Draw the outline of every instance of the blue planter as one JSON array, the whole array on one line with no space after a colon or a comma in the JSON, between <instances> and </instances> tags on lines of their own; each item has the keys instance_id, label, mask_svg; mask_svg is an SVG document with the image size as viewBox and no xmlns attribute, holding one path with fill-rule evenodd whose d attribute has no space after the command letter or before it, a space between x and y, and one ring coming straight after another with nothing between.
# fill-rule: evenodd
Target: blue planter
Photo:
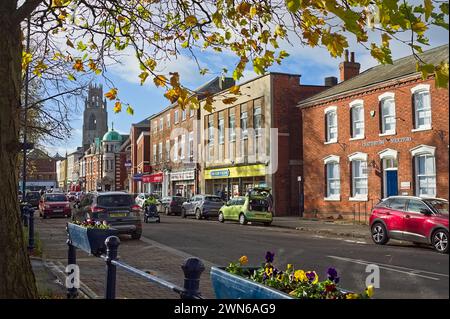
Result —
<instances>
[{"instance_id":1,"label":"blue planter","mask_svg":"<svg viewBox=\"0 0 450 319\"><path fill-rule=\"evenodd\" d=\"M106 252L105 240L110 236L118 236L118 230L113 228L107 229L102 229L88 228L71 223L67 223L67 229L71 243L74 246L95 256L98 256Z\"/></svg>"},{"instance_id":2,"label":"blue planter","mask_svg":"<svg viewBox=\"0 0 450 319\"><path fill-rule=\"evenodd\" d=\"M235 275L225 271L225 267L213 267L211 269L210 276L214 291L217 299L295 299L294 297L282 292L255 282L237 275ZM246 268L250 271L256 268Z\"/></svg>"}]
</instances>

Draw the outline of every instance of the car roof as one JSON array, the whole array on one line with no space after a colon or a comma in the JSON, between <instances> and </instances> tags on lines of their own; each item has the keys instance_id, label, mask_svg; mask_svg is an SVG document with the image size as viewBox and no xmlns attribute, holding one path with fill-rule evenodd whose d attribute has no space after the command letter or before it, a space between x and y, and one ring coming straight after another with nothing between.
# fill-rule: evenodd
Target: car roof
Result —
<instances>
[{"instance_id":1,"label":"car roof","mask_svg":"<svg viewBox=\"0 0 450 319\"><path fill-rule=\"evenodd\" d=\"M232 198L230 199L244 199L247 197L243 196L236 196Z\"/></svg>"},{"instance_id":2,"label":"car roof","mask_svg":"<svg viewBox=\"0 0 450 319\"><path fill-rule=\"evenodd\" d=\"M108 191L106 192L101 192L95 193L99 196L118 195L130 195L131 197L131 194L126 193L119 191Z\"/></svg>"}]
</instances>

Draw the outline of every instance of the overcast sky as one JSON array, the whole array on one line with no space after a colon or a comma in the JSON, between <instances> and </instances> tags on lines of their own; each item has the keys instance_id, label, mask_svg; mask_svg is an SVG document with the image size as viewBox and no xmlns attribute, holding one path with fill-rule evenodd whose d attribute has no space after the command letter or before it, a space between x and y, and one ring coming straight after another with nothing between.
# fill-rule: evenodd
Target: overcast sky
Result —
<instances>
[{"instance_id":1,"label":"overcast sky","mask_svg":"<svg viewBox=\"0 0 450 319\"><path fill-rule=\"evenodd\" d=\"M164 89L156 88L150 78L145 85L140 86L138 75L140 71L133 54L125 58L122 65L116 65L107 70L108 75L119 89L121 99L128 102L133 106L135 113L131 116L124 112L115 115L112 110L114 102L108 102L108 127L111 128L111 122L114 122L114 129L124 134L129 134L131 123L136 123L168 106L168 101L163 97ZM301 74L301 84L323 85L325 77L332 76L339 77L338 66L341 59L333 59L325 48L318 47L313 48L284 44L283 48L291 55L280 65L275 65L268 70L272 71ZM183 84L193 89L214 78L215 74L200 75L196 63L186 56L182 55L176 60L168 62L165 71L179 71ZM197 56L201 66L219 72L223 68L227 68L230 74L238 60L230 54L202 53ZM66 151L69 153L81 145L82 135L82 112L74 117L79 119L72 122L74 128L73 135L70 139L51 146L47 146L47 149L52 156L57 150L62 156ZM355 51L355 60L361 64L361 72L377 64L365 48L350 41L351 45L348 51ZM448 43L448 32L440 28L433 29L428 33L430 40L429 49ZM394 59L410 55L410 47L397 43L391 43ZM256 76L250 64L244 73L244 77L240 82L248 80ZM103 83L106 92L106 85L100 77L97 83Z\"/></svg>"}]
</instances>

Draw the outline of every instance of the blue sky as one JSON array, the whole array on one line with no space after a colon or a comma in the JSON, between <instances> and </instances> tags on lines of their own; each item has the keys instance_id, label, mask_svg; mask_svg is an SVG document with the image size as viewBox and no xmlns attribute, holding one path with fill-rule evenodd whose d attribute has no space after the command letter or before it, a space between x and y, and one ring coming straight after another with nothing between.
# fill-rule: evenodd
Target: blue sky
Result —
<instances>
[{"instance_id":1,"label":"blue sky","mask_svg":"<svg viewBox=\"0 0 450 319\"><path fill-rule=\"evenodd\" d=\"M142 87L138 80L139 69L137 64L134 60L134 56L131 54L123 59L123 64L110 67L107 71L108 76L119 90L121 99L131 104L135 112L133 116L129 115L125 112L114 114L113 109L113 102L108 101L108 127L111 128L111 122L114 122L114 129L123 134L129 134L131 124L141 121L146 117L161 110L167 106L169 102L163 97L164 89L156 88L150 78ZM295 46L295 42L293 46L286 44L281 46L291 55L280 65L274 65L268 70L289 73L301 74L301 84L307 84L322 85L325 77L332 76L339 77L338 66L341 59L333 59L325 48L318 47L314 48ZM164 73L176 71L180 73L182 83L193 89L212 79L220 73L208 74L203 76L199 74L196 62L182 54L177 60L169 61L164 69ZM61 154L75 150L77 146L81 146L82 134L82 111L72 117L76 119L71 123L74 130L72 135L69 139L45 147L52 156L57 151ZM197 57L202 67L219 72L224 68L228 68L230 75L238 59L227 53L220 54L214 53L199 53ZM365 48L350 41L349 51L355 51L355 60L361 64L361 72L377 64ZM429 49L448 43L448 32L442 29L434 29L429 32L430 44ZM392 42L391 47L394 59L409 55L411 50L406 45ZM241 82L257 76L249 65ZM104 91L109 90L100 76L97 83L103 83Z\"/></svg>"}]
</instances>

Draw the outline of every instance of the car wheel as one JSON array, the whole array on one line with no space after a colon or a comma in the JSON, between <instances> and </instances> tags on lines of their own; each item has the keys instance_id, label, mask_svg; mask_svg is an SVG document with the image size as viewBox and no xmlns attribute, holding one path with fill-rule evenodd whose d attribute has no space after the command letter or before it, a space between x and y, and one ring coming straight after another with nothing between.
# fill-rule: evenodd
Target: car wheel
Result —
<instances>
[{"instance_id":1,"label":"car wheel","mask_svg":"<svg viewBox=\"0 0 450 319\"><path fill-rule=\"evenodd\" d=\"M200 209L197 208L196 211L195 216L197 220L200 220L202 217Z\"/></svg>"},{"instance_id":2,"label":"car wheel","mask_svg":"<svg viewBox=\"0 0 450 319\"><path fill-rule=\"evenodd\" d=\"M140 239L142 234L139 232L134 232L136 233L132 233L131 236L132 239L138 240Z\"/></svg>"},{"instance_id":3,"label":"car wheel","mask_svg":"<svg viewBox=\"0 0 450 319\"><path fill-rule=\"evenodd\" d=\"M271 224L271 222L264 222L264 224L263 222L264 226L270 226Z\"/></svg>"},{"instance_id":4,"label":"car wheel","mask_svg":"<svg viewBox=\"0 0 450 319\"><path fill-rule=\"evenodd\" d=\"M218 219L219 222L224 223L224 216L222 212L219 212Z\"/></svg>"},{"instance_id":5,"label":"car wheel","mask_svg":"<svg viewBox=\"0 0 450 319\"><path fill-rule=\"evenodd\" d=\"M184 208L181 210L181 216L182 218L186 218L186 212Z\"/></svg>"},{"instance_id":6,"label":"car wheel","mask_svg":"<svg viewBox=\"0 0 450 319\"><path fill-rule=\"evenodd\" d=\"M169 215L169 210L167 206L165 209L165 215L169 216L167 215Z\"/></svg>"},{"instance_id":7,"label":"car wheel","mask_svg":"<svg viewBox=\"0 0 450 319\"><path fill-rule=\"evenodd\" d=\"M386 228L382 223L374 223L371 228L371 235L372 239L376 244L383 245L387 243L389 239Z\"/></svg>"},{"instance_id":8,"label":"car wheel","mask_svg":"<svg viewBox=\"0 0 450 319\"><path fill-rule=\"evenodd\" d=\"M448 241L449 232L443 229L440 229L440 230L435 231L432 236L432 243L435 250L441 253L447 253L449 252Z\"/></svg>"},{"instance_id":9,"label":"car wheel","mask_svg":"<svg viewBox=\"0 0 450 319\"><path fill-rule=\"evenodd\" d=\"M242 212L239 217L239 223L242 225L246 225L247 223L247 221L245 216Z\"/></svg>"},{"instance_id":10,"label":"car wheel","mask_svg":"<svg viewBox=\"0 0 450 319\"><path fill-rule=\"evenodd\" d=\"M144 216L144 223L148 223L148 217Z\"/></svg>"}]
</instances>

